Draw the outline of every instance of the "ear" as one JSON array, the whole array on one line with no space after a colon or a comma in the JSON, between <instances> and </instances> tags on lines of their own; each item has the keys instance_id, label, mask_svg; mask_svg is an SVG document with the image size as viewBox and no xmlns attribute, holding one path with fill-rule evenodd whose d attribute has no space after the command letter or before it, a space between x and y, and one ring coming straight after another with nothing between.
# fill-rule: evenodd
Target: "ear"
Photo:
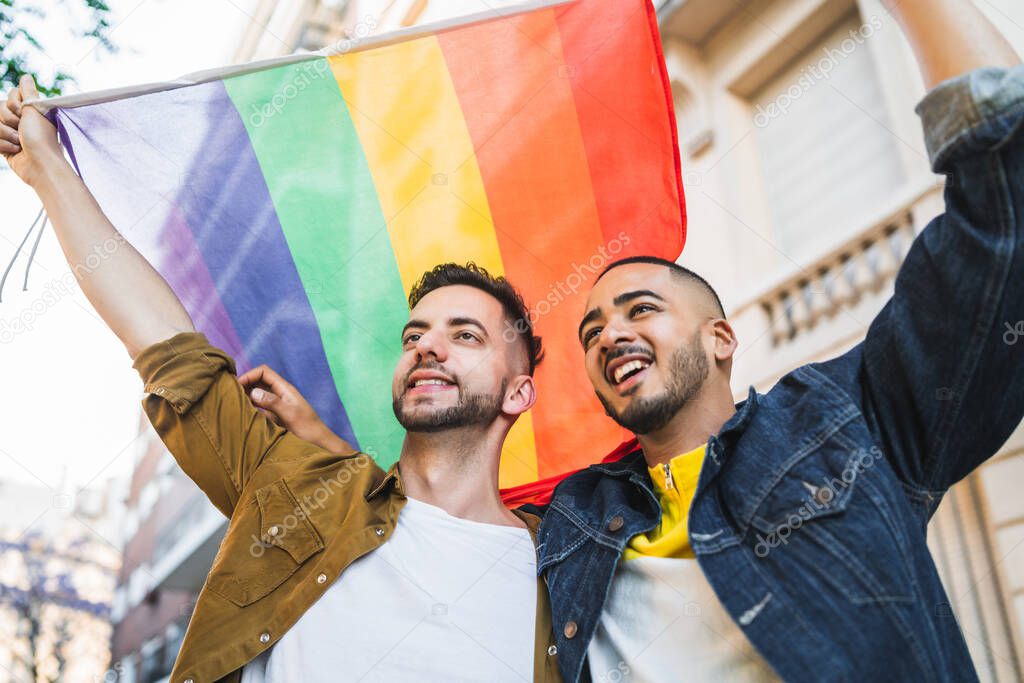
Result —
<instances>
[{"instance_id":1,"label":"ear","mask_svg":"<svg viewBox=\"0 0 1024 683\"><path fill-rule=\"evenodd\" d=\"M504 413L517 417L530 409L536 403L536 391L533 377L526 375L518 375L511 380L501 409Z\"/></svg>"},{"instance_id":2,"label":"ear","mask_svg":"<svg viewBox=\"0 0 1024 683\"><path fill-rule=\"evenodd\" d=\"M717 319L712 322L712 331L715 339L714 348L715 359L719 362L730 361L738 347L738 341L734 331L729 322L724 319Z\"/></svg>"}]
</instances>

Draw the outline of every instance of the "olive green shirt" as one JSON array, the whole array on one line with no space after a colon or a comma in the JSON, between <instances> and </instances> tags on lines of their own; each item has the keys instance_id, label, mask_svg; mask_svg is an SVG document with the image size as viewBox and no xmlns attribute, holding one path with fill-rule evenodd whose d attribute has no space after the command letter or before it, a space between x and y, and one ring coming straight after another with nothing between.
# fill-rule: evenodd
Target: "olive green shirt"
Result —
<instances>
[{"instance_id":1,"label":"olive green shirt","mask_svg":"<svg viewBox=\"0 0 1024 683\"><path fill-rule=\"evenodd\" d=\"M144 349L133 363L145 383L144 409L164 443L184 471L231 522L199 596L170 678L172 683L239 682L242 666L273 645L354 561L389 540L406 499L397 465L385 472L365 453L334 454L302 440L275 424L253 406L236 378L233 360L199 333L183 333ZM538 578L534 681L560 681L546 585ZM535 538L539 518L517 510Z\"/></svg>"}]
</instances>

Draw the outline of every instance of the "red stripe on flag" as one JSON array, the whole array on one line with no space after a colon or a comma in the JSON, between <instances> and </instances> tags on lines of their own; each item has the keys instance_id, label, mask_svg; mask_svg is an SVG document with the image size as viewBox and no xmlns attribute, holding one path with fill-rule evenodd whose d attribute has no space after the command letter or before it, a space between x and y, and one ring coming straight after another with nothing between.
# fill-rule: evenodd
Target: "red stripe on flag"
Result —
<instances>
[{"instance_id":1,"label":"red stripe on flag","mask_svg":"<svg viewBox=\"0 0 1024 683\"><path fill-rule=\"evenodd\" d=\"M671 89L663 57L655 12L649 0L586 0L555 8L565 58L574 93L605 240L613 239L621 229L637 235L623 255L654 255L675 260L681 252L685 240L686 216Z\"/></svg>"}]
</instances>

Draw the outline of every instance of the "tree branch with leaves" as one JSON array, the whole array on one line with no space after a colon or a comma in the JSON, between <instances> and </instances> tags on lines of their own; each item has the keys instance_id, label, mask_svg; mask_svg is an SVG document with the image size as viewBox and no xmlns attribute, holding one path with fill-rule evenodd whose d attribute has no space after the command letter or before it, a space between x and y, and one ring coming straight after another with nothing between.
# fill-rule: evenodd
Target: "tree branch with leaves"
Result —
<instances>
[{"instance_id":1,"label":"tree branch with leaves","mask_svg":"<svg viewBox=\"0 0 1024 683\"><path fill-rule=\"evenodd\" d=\"M66 85L74 82L74 75L58 67L49 79L43 81L38 75L46 58L46 46L26 25L46 19L49 13L56 11L61 13L73 37L83 39L92 39L98 42L98 47L108 53L116 52L116 47L110 39L109 6L101 0L66 0L59 5L60 10L45 10L37 4L28 0L0 0L0 91L16 87L22 75L27 73L35 76L39 93L48 96L60 95Z\"/></svg>"}]
</instances>

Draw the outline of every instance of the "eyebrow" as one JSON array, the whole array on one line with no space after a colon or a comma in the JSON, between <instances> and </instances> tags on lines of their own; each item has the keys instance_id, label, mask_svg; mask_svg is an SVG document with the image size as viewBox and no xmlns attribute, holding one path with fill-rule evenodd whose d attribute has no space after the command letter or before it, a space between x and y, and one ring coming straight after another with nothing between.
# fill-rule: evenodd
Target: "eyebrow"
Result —
<instances>
[{"instance_id":1,"label":"eyebrow","mask_svg":"<svg viewBox=\"0 0 1024 683\"><path fill-rule=\"evenodd\" d=\"M613 300L613 304L618 307L631 300L647 296L654 298L660 301L666 301L663 297L651 290L637 290L623 293L617 296ZM587 312L580 324L578 330L578 336L582 344L582 336L584 328L590 323L602 316L602 310L598 307Z\"/></svg>"},{"instance_id":2,"label":"eyebrow","mask_svg":"<svg viewBox=\"0 0 1024 683\"><path fill-rule=\"evenodd\" d=\"M430 326L424 321L417 319L410 319L403 328L401 335L403 338L408 330L413 329L426 329Z\"/></svg>"},{"instance_id":3,"label":"eyebrow","mask_svg":"<svg viewBox=\"0 0 1024 683\"><path fill-rule=\"evenodd\" d=\"M584 328L590 323L599 318L602 314L601 308L594 308L587 312L580 324L578 330L578 336L582 344L582 337Z\"/></svg>"},{"instance_id":4,"label":"eyebrow","mask_svg":"<svg viewBox=\"0 0 1024 683\"><path fill-rule=\"evenodd\" d=\"M478 328L485 337L489 337L487 330L481 322L473 318L467 317L456 317L448 319L448 325L452 327L468 325Z\"/></svg>"},{"instance_id":5,"label":"eyebrow","mask_svg":"<svg viewBox=\"0 0 1024 683\"><path fill-rule=\"evenodd\" d=\"M614 298L613 302L617 307L631 300L647 296L657 299L664 302L665 298L650 290L634 290L636 291L626 292L619 295Z\"/></svg>"},{"instance_id":6,"label":"eyebrow","mask_svg":"<svg viewBox=\"0 0 1024 683\"><path fill-rule=\"evenodd\" d=\"M448 326L453 327L468 325L478 328L484 336L489 338L487 331L483 324L479 321L473 318L467 317L454 317L447 321ZM412 319L407 322L402 331L402 338L411 329L429 329L430 325L425 321L417 319Z\"/></svg>"}]
</instances>

